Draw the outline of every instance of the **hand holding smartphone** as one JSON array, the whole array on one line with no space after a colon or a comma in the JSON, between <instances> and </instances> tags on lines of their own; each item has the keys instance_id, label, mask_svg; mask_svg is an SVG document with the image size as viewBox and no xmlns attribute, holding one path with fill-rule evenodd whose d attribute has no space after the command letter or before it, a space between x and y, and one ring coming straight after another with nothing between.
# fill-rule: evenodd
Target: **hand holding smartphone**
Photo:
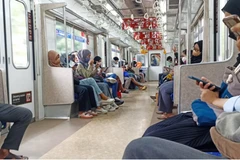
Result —
<instances>
[{"instance_id":1,"label":"hand holding smartphone","mask_svg":"<svg viewBox=\"0 0 240 160\"><path fill-rule=\"evenodd\" d=\"M224 24L231 30L232 27L239 23L240 23L240 19L238 15L230 15L232 16L228 16L223 19ZM237 39L238 36L240 36L240 32L233 32Z\"/></svg>"},{"instance_id":2,"label":"hand holding smartphone","mask_svg":"<svg viewBox=\"0 0 240 160\"><path fill-rule=\"evenodd\" d=\"M188 76L188 78L192 79L198 82L198 83L201 82L202 82L204 86L210 82L207 82L200 79L193 76ZM215 87L213 91L212 89L213 92L217 92L221 90L221 88L213 84L210 84L209 89L214 86Z\"/></svg>"}]
</instances>

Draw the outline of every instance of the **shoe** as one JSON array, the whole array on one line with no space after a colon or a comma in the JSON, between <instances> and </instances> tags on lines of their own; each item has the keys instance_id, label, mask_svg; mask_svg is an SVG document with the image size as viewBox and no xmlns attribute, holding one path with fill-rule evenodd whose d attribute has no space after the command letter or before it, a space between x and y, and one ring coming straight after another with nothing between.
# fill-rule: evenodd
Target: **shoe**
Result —
<instances>
[{"instance_id":1,"label":"shoe","mask_svg":"<svg viewBox=\"0 0 240 160\"><path fill-rule=\"evenodd\" d=\"M129 92L129 90L124 90L122 93L128 94Z\"/></svg>"},{"instance_id":2,"label":"shoe","mask_svg":"<svg viewBox=\"0 0 240 160\"><path fill-rule=\"evenodd\" d=\"M117 105L121 105L125 102L117 97L115 98L115 102Z\"/></svg>"},{"instance_id":3,"label":"shoe","mask_svg":"<svg viewBox=\"0 0 240 160\"><path fill-rule=\"evenodd\" d=\"M116 100L112 98L110 98L106 100L101 100L101 103L106 104L110 104L114 102Z\"/></svg>"},{"instance_id":4,"label":"shoe","mask_svg":"<svg viewBox=\"0 0 240 160\"><path fill-rule=\"evenodd\" d=\"M153 100L156 100L156 96L151 96L149 97Z\"/></svg>"},{"instance_id":5,"label":"shoe","mask_svg":"<svg viewBox=\"0 0 240 160\"><path fill-rule=\"evenodd\" d=\"M96 111L93 111L92 110L88 111L89 114L95 116L97 116L98 115Z\"/></svg>"},{"instance_id":6,"label":"shoe","mask_svg":"<svg viewBox=\"0 0 240 160\"><path fill-rule=\"evenodd\" d=\"M163 114L165 112L161 111L156 111L157 114Z\"/></svg>"},{"instance_id":7,"label":"shoe","mask_svg":"<svg viewBox=\"0 0 240 160\"><path fill-rule=\"evenodd\" d=\"M92 115L87 112L85 112L78 115L79 118L89 119L93 118L93 115Z\"/></svg>"},{"instance_id":8,"label":"shoe","mask_svg":"<svg viewBox=\"0 0 240 160\"><path fill-rule=\"evenodd\" d=\"M116 103L114 103L110 105L115 108L116 111L119 107Z\"/></svg>"},{"instance_id":9,"label":"shoe","mask_svg":"<svg viewBox=\"0 0 240 160\"><path fill-rule=\"evenodd\" d=\"M146 90L147 88L147 86L144 86L140 89L142 90Z\"/></svg>"},{"instance_id":10,"label":"shoe","mask_svg":"<svg viewBox=\"0 0 240 160\"><path fill-rule=\"evenodd\" d=\"M106 114L108 111L102 108L100 108L96 109L96 111L97 113L101 113Z\"/></svg>"},{"instance_id":11,"label":"shoe","mask_svg":"<svg viewBox=\"0 0 240 160\"><path fill-rule=\"evenodd\" d=\"M113 106L112 108L112 105L106 105L108 106L103 106L103 108L109 112L114 112L116 110Z\"/></svg>"},{"instance_id":12,"label":"shoe","mask_svg":"<svg viewBox=\"0 0 240 160\"><path fill-rule=\"evenodd\" d=\"M106 79L107 81L108 82L113 84L117 83L117 80L111 77L110 77Z\"/></svg>"}]
</instances>

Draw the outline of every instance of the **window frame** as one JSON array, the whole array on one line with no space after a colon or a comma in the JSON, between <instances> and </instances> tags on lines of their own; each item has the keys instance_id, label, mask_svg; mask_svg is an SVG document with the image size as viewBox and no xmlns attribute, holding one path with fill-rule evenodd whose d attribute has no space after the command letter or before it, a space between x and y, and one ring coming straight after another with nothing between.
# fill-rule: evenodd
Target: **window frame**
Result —
<instances>
[{"instance_id":1,"label":"window frame","mask_svg":"<svg viewBox=\"0 0 240 160\"><path fill-rule=\"evenodd\" d=\"M9 7L9 12L10 20L9 18L10 24L10 32L11 48L11 55L12 59L11 60L14 68L17 69L28 69L30 66L30 53L29 38L28 21L28 11L27 6L25 2L20 0L10 0ZM27 65L24 67L20 67L15 65L14 61L13 44L13 38L12 21L12 7L11 9L12 4L10 4L14 1L17 2L23 5L25 10L25 19L26 27L25 25L26 29L26 43L27 59Z\"/></svg>"}]
</instances>

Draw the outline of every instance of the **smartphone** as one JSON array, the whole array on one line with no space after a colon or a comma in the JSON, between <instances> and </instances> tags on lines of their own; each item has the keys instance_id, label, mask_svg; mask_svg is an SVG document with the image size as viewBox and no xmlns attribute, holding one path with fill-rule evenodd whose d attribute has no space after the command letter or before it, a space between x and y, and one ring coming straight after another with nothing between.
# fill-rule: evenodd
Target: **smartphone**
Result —
<instances>
[{"instance_id":1,"label":"smartphone","mask_svg":"<svg viewBox=\"0 0 240 160\"><path fill-rule=\"evenodd\" d=\"M204 86L209 83L193 76L188 76L188 78L192 79L198 82L202 82ZM217 92L221 90L221 88L213 84L210 84L209 88L213 87L214 85L215 87L216 88L212 91Z\"/></svg>"},{"instance_id":2,"label":"smartphone","mask_svg":"<svg viewBox=\"0 0 240 160\"><path fill-rule=\"evenodd\" d=\"M232 16L228 16L223 19L223 21L228 28L230 29L238 23L240 23L240 19L238 15L230 15ZM236 37L240 36L240 32L232 32L234 33Z\"/></svg>"}]
</instances>

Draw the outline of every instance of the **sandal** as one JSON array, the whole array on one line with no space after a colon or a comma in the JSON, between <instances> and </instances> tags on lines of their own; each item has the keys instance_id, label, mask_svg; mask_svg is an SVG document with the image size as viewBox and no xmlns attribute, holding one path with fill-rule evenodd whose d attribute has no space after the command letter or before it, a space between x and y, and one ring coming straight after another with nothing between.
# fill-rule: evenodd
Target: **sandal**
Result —
<instances>
[{"instance_id":1,"label":"sandal","mask_svg":"<svg viewBox=\"0 0 240 160\"><path fill-rule=\"evenodd\" d=\"M83 112L85 113L79 114L79 118L89 119L93 118L93 115L92 115L87 112Z\"/></svg>"},{"instance_id":2,"label":"sandal","mask_svg":"<svg viewBox=\"0 0 240 160\"><path fill-rule=\"evenodd\" d=\"M87 112L89 113L89 114L93 116L97 116L98 115L97 112L91 110Z\"/></svg>"},{"instance_id":3,"label":"sandal","mask_svg":"<svg viewBox=\"0 0 240 160\"><path fill-rule=\"evenodd\" d=\"M21 155L17 155L10 153L3 159L19 159L28 160L29 158L25 156Z\"/></svg>"},{"instance_id":4,"label":"sandal","mask_svg":"<svg viewBox=\"0 0 240 160\"><path fill-rule=\"evenodd\" d=\"M139 89L143 90L146 90L147 88L147 86L144 86Z\"/></svg>"},{"instance_id":5,"label":"sandal","mask_svg":"<svg viewBox=\"0 0 240 160\"><path fill-rule=\"evenodd\" d=\"M174 116L173 114L163 114L158 117L156 118L161 119L167 119Z\"/></svg>"}]
</instances>

